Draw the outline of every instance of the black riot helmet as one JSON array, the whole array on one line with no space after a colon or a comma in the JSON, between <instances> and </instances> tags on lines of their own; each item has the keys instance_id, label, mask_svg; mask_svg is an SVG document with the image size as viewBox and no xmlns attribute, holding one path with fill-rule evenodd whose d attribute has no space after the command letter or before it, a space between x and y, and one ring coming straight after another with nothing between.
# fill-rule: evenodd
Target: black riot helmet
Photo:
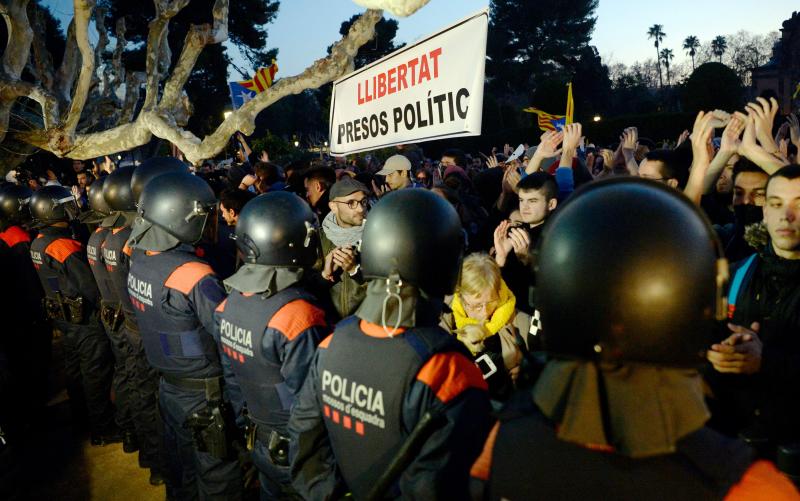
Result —
<instances>
[{"instance_id":1,"label":"black riot helmet","mask_svg":"<svg viewBox=\"0 0 800 501\"><path fill-rule=\"evenodd\" d=\"M71 191L63 186L57 185L50 186L46 186L35 192L30 199L30 211L33 218L36 223L41 226L61 222L69 222L78 218L79 209L76 201Z\"/></svg>"},{"instance_id":2,"label":"black riot helmet","mask_svg":"<svg viewBox=\"0 0 800 501\"><path fill-rule=\"evenodd\" d=\"M723 292L728 280L728 265L719 242L706 217L684 196L658 183L635 178L612 178L591 184L575 193L548 223L533 257L537 277L536 304L541 316L543 348L555 356L613 362L626 362L681 367L695 366L703 361L705 350L711 345L715 320L724 319L726 307Z\"/></svg>"},{"instance_id":3,"label":"black riot helmet","mask_svg":"<svg viewBox=\"0 0 800 501\"><path fill-rule=\"evenodd\" d=\"M382 198L369 213L362 238L361 253L362 272L366 278L387 278L398 276L403 281L416 287L431 297L443 297L453 292L459 275L465 242L465 238L458 215L453 207L444 199L427 190L419 189L404 189L389 194Z\"/></svg>"},{"instance_id":4,"label":"black riot helmet","mask_svg":"<svg viewBox=\"0 0 800 501\"><path fill-rule=\"evenodd\" d=\"M158 182L148 184L143 191L139 204L138 214L145 220L157 226L184 243L193 244L201 238L206 221L216 204L216 199L213 191L206 181L196 176L186 173L171 173L160 176Z\"/></svg>"},{"instance_id":5,"label":"black riot helmet","mask_svg":"<svg viewBox=\"0 0 800 501\"><path fill-rule=\"evenodd\" d=\"M103 194L106 201L111 210L116 211L124 211L129 212L136 211L136 200L133 195L131 187L131 181L135 168L134 166L124 166L116 169L107 176L103 186Z\"/></svg>"},{"instance_id":6,"label":"black riot helmet","mask_svg":"<svg viewBox=\"0 0 800 501\"><path fill-rule=\"evenodd\" d=\"M154 178L169 173L185 173L189 175L190 171L187 165L176 158L172 157L158 157L152 158L145 161L136 168L131 179L131 184L134 200L139 201L143 190L146 184Z\"/></svg>"},{"instance_id":7,"label":"black riot helmet","mask_svg":"<svg viewBox=\"0 0 800 501\"><path fill-rule=\"evenodd\" d=\"M267 265L281 267L311 267L317 259L318 239L318 231L315 217L308 204L293 193L277 191L260 195L247 203L240 213L236 227L236 241L245 263Z\"/></svg>"},{"instance_id":8,"label":"black riot helmet","mask_svg":"<svg viewBox=\"0 0 800 501\"><path fill-rule=\"evenodd\" d=\"M4 230L9 226L24 222L29 217L28 205L33 192L28 187L12 184L0 188L0 230Z\"/></svg>"},{"instance_id":9,"label":"black riot helmet","mask_svg":"<svg viewBox=\"0 0 800 501\"><path fill-rule=\"evenodd\" d=\"M93 182L88 188L88 200L90 209L96 213L102 215L109 215L112 211L105 199L104 192L104 186L108 177L109 176L104 176Z\"/></svg>"}]
</instances>

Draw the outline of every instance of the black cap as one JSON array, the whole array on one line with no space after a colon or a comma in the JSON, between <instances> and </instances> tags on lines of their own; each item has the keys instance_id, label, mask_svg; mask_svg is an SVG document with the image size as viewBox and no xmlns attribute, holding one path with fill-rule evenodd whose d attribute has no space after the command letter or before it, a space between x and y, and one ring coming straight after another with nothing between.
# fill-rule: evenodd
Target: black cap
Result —
<instances>
[{"instance_id":1,"label":"black cap","mask_svg":"<svg viewBox=\"0 0 800 501\"><path fill-rule=\"evenodd\" d=\"M349 176L344 176L342 179L333 184L329 192L329 200L333 200L337 198L348 196L356 192L360 191L366 194L369 194L369 189L362 183Z\"/></svg>"}]
</instances>

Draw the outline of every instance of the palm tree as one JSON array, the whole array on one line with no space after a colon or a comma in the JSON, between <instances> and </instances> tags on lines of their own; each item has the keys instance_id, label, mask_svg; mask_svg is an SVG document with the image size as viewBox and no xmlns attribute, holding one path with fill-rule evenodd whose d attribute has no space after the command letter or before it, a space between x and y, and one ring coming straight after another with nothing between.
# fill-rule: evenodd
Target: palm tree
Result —
<instances>
[{"instance_id":1,"label":"palm tree","mask_svg":"<svg viewBox=\"0 0 800 501\"><path fill-rule=\"evenodd\" d=\"M668 86L670 85L670 62L674 57L673 50L666 48L660 51L660 55L662 62L666 69L667 74Z\"/></svg>"},{"instance_id":2,"label":"palm tree","mask_svg":"<svg viewBox=\"0 0 800 501\"><path fill-rule=\"evenodd\" d=\"M695 60L696 50L700 45L699 39L695 36L688 36L683 43L683 49L687 50L692 60L693 72L695 68Z\"/></svg>"},{"instance_id":3,"label":"palm tree","mask_svg":"<svg viewBox=\"0 0 800 501\"><path fill-rule=\"evenodd\" d=\"M719 62L721 63L722 56L727 49L727 42L724 36L718 36L712 40L711 47L712 45L712 51L715 55L719 57Z\"/></svg>"},{"instance_id":4,"label":"palm tree","mask_svg":"<svg viewBox=\"0 0 800 501\"><path fill-rule=\"evenodd\" d=\"M655 40L654 44L657 52L657 65L659 72L659 84L661 88L663 85L659 46L663 39L667 35L663 31L663 25L655 24L649 28L648 33L648 38L651 38Z\"/></svg>"}]
</instances>

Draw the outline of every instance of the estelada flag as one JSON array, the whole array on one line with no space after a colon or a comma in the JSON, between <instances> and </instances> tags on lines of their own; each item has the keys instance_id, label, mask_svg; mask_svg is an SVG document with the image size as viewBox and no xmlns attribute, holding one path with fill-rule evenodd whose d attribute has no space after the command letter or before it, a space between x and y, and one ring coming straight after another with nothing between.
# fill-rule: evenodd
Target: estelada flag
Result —
<instances>
[{"instance_id":1,"label":"estelada flag","mask_svg":"<svg viewBox=\"0 0 800 501\"><path fill-rule=\"evenodd\" d=\"M251 79L243 81L229 82L229 87L233 108L237 109L257 95L272 86L276 74L278 70L277 63L273 60L272 64L268 67L264 68L259 68Z\"/></svg>"},{"instance_id":2,"label":"estelada flag","mask_svg":"<svg viewBox=\"0 0 800 501\"><path fill-rule=\"evenodd\" d=\"M563 129L566 123L566 115L556 115L545 112L534 107L529 107L521 110L525 112L537 114L539 128L544 131L554 131Z\"/></svg>"}]
</instances>

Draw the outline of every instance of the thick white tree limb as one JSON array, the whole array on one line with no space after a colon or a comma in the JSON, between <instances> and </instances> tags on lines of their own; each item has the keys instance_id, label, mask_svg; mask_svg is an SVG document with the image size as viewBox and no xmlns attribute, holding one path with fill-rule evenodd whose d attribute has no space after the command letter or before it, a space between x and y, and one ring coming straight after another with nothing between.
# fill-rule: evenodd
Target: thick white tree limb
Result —
<instances>
[{"instance_id":1,"label":"thick white tree limb","mask_svg":"<svg viewBox=\"0 0 800 501\"><path fill-rule=\"evenodd\" d=\"M71 141L75 133L82 112L87 100L94 73L95 64L94 51L89 41L88 34L88 27L95 4L95 0L74 0L75 35L81 56L81 69L77 84L71 102L69 111L63 126L63 132L67 141Z\"/></svg>"},{"instance_id":2,"label":"thick white tree limb","mask_svg":"<svg viewBox=\"0 0 800 501\"><path fill-rule=\"evenodd\" d=\"M178 14L189 2L189 0L154 0L156 15L149 25L146 56L146 67L147 79L145 101L143 109L148 110L154 107L157 103L164 57L170 51L166 40L167 36L168 24L171 18Z\"/></svg>"},{"instance_id":3,"label":"thick white tree limb","mask_svg":"<svg viewBox=\"0 0 800 501\"><path fill-rule=\"evenodd\" d=\"M407 17L414 13L428 3L429 0L354 0L354 2L368 9L386 10L399 17Z\"/></svg>"},{"instance_id":4,"label":"thick white tree limb","mask_svg":"<svg viewBox=\"0 0 800 501\"><path fill-rule=\"evenodd\" d=\"M72 89L77 73L77 62L80 55L76 39L76 32L75 19L73 18L69 25L67 32L65 49L61 64L56 74L55 93L62 104L65 105L70 102Z\"/></svg>"}]
</instances>

